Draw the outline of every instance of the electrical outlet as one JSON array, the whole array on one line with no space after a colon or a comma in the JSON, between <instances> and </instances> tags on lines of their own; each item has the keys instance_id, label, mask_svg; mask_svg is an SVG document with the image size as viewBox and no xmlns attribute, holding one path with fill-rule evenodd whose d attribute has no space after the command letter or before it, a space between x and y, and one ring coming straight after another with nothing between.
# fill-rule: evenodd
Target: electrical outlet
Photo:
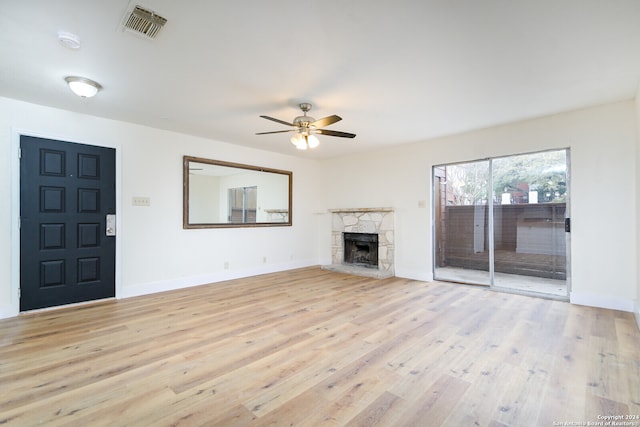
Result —
<instances>
[{"instance_id":1,"label":"electrical outlet","mask_svg":"<svg viewBox=\"0 0 640 427\"><path fill-rule=\"evenodd\" d=\"M142 206L149 207L151 203L149 197L135 196L133 197L132 198L132 205L135 206Z\"/></svg>"},{"instance_id":2,"label":"electrical outlet","mask_svg":"<svg viewBox=\"0 0 640 427\"><path fill-rule=\"evenodd\" d=\"M230 262L226 261L224 263L224 269L227 270L229 269L229 263Z\"/></svg>"},{"instance_id":3,"label":"electrical outlet","mask_svg":"<svg viewBox=\"0 0 640 427\"><path fill-rule=\"evenodd\" d=\"M263 256L263 263L266 263L267 261L267 257L265 256Z\"/></svg>"}]
</instances>

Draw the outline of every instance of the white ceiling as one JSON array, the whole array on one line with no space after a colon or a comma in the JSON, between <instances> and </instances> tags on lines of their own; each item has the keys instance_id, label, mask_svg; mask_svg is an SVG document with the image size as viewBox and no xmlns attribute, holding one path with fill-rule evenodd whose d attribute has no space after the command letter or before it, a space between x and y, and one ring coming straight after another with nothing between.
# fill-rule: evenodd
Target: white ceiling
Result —
<instances>
[{"instance_id":1,"label":"white ceiling","mask_svg":"<svg viewBox=\"0 0 640 427\"><path fill-rule=\"evenodd\" d=\"M0 0L0 96L161 128L262 149L313 158L333 157L401 144L633 97L640 79L640 0L387 0L250 0L240 1L186 0L142 0L135 2L164 16L168 21L155 42L122 31L120 26L130 0ZM344 119L328 129L357 133L355 140L322 136L320 148L301 152L288 142L289 134L255 136L256 132L280 130L285 127L257 116L266 115L289 121L301 113L296 105L304 101L315 105L310 114L316 118L337 114ZM71 93L63 80L66 75L78 75L97 80L105 88L93 99L80 99ZM56 39L59 31L75 33L83 45L77 52L61 46Z\"/></svg>"}]
</instances>

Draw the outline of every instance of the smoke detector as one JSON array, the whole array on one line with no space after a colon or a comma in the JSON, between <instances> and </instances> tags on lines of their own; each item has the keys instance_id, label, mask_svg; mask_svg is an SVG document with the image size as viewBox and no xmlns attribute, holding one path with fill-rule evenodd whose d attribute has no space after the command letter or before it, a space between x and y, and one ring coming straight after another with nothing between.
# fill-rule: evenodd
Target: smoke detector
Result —
<instances>
[{"instance_id":1,"label":"smoke detector","mask_svg":"<svg viewBox=\"0 0 640 427\"><path fill-rule=\"evenodd\" d=\"M80 38L76 35L68 32L62 31L58 31L58 40L61 45L67 48L73 50L78 50L81 46Z\"/></svg>"},{"instance_id":2,"label":"smoke detector","mask_svg":"<svg viewBox=\"0 0 640 427\"><path fill-rule=\"evenodd\" d=\"M167 19L150 10L138 5L133 5L126 13L122 24L123 30L143 36L150 39L156 39L159 32L166 23Z\"/></svg>"}]
</instances>

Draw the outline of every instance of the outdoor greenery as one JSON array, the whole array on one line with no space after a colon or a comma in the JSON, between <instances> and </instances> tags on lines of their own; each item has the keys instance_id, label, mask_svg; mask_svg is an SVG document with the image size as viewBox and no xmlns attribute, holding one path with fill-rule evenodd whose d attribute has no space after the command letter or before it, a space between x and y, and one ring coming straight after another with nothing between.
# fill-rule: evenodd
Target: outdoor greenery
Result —
<instances>
[{"instance_id":1,"label":"outdoor greenery","mask_svg":"<svg viewBox=\"0 0 640 427\"><path fill-rule=\"evenodd\" d=\"M475 162L463 164L446 166L445 170L446 174L447 190L451 192L450 196L454 199L448 201L454 205L477 205L486 204L487 201L489 176L489 165L488 161Z\"/></svg>"},{"instance_id":2,"label":"outdoor greenery","mask_svg":"<svg viewBox=\"0 0 640 427\"><path fill-rule=\"evenodd\" d=\"M566 154L564 150L538 153L513 156L495 159L491 162L493 170L493 187L492 198L494 203L499 204L503 201L502 195L508 193L509 203L529 203L529 192L538 192L538 203L559 202L566 202L567 193ZM457 205L469 205L486 204L488 199L489 173L489 160L446 166L446 175L448 186L452 193L450 203Z\"/></svg>"}]
</instances>

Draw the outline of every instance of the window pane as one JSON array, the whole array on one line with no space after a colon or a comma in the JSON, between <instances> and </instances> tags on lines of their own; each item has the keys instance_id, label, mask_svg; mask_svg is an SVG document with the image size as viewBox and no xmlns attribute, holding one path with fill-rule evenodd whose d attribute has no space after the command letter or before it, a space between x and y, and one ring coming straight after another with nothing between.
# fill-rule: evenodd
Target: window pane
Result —
<instances>
[{"instance_id":1,"label":"window pane","mask_svg":"<svg viewBox=\"0 0 640 427\"><path fill-rule=\"evenodd\" d=\"M436 218L435 278L439 280L449 280L467 283L489 284L488 204L489 196L489 161L481 161L462 164L434 167L435 220Z\"/></svg>"},{"instance_id":2,"label":"window pane","mask_svg":"<svg viewBox=\"0 0 640 427\"><path fill-rule=\"evenodd\" d=\"M229 191L229 222L236 223L256 223L257 215L257 186L250 187L230 188Z\"/></svg>"},{"instance_id":3,"label":"window pane","mask_svg":"<svg viewBox=\"0 0 640 427\"><path fill-rule=\"evenodd\" d=\"M567 193L566 150L497 158L492 163L494 196L494 225L495 269L494 286L566 296L566 238L564 227Z\"/></svg>"},{"instance_id":4,"label":"window pane","mask_svg":"<svg viewBox=\"0 0 640 427\"><path fill-rule=\"evenodd\" d=\"M245 187L245 222L252 223L256 223L257 211L257 186L251 187Z\"/></svg>"},{"instance_id":5,"label":"window pane","mask_svg":"<svg viewBox=\"0 0 640 427\"><path fill-rule=\"evenodd\" d=\"M229 196L229 213L228 218L229 222L234 223L243 223L243 211L242 204L243 188L231 188L228 190Z\"/></svg>"}]
</instances>

